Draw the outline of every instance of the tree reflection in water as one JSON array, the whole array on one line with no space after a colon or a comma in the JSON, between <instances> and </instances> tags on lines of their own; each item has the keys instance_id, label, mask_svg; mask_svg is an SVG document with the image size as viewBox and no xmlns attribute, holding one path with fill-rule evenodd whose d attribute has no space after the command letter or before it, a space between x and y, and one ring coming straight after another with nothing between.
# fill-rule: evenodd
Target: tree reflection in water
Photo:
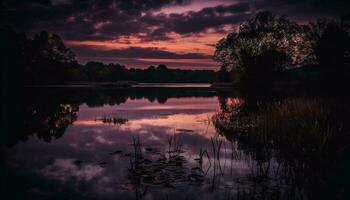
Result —
<instances>
[{"instance_id":1,"label":"tree reflection in water","mask_svg":"<svg viewBox=\"0 0 350 200\"><path fill-rule=\"evenodd\" d=\"M129 99L136 99L145 98L151 101L166 102L168 98L179 97L210 97L217 96L220 104L220 111L214 115L211 121L218 134L214 136L202 139L207 143L195 152L186 152L187 148L180 148L181 144L173 138L169 142L169 148L162 153L154 148L143 148L138 138L133 141L134 153L124 161L129 164L127 179L139 199L144 198L147 193L154 193L154 188L163 195L158 198L170 198L173 194L191 199L194 194L204 197L208 195L222 199L346 199L346 188L349 175L349 145L350 139L349 132L350 128L348 98L344 97L319 97L297 96L265 98L261 99L252 97L232 98L233 95L223 92L183 90L104 90L82 89L77 92L73 90L57 90L31 92L25 99L24 114L24 131L11 133L11 139L7 140L7 144L15 144L20 140L24 141L33 136L48 142L63 135L67 127L77 119L77 114L80 105L84 103L89 106L110 105L118 105L124 103ZM167 192L170 190L181 191L178 193ZM199 193L185 193L192 190Z\"/></svg>"},{"instance_id":2,"label":"tree reflection in water","mask_svg":"<svg viewBox=\"0 0 350 200\"><path fill-rule=\"evenodd\" d=\"M37 96L33 94L26 96L22 99L26 102L21 106L21 113L19 113L17 119L12 119L18 122L18 127L11 127L16 131L8 132L3 135L4 140L3 141L6 145L11 146L15 145L20 141L27 141L30 136L35 136L40 139L46 142L49 142L53 139L57 139L61 137L65 132L67 127L73 123L77 118L77 113L79 109L79 105L70 102L66 102L59 96Z\"/></svg>"},{"instance_id":3,"label":"tree reflection in water","mask_svg":"<svg viewBox=\"0 0 350 200\"><path fill-rule=\"evenodd\" d=\"M20 141L27 141L30 136L34 136L49 143L53 139L59 139L65 132L66 128L74 122L77 118L77 114L80 105L85 104L91 107L97 107L107 105L119 105L127 102L128 99L146 99L150 102L156 101L161 104L165 104L168 98L193 97L211 97L217 94L212 91L207 91L200 89L170 89L165 88L139 89L118 89L88 88L26 88L22 98L21 105L16 105L21 108L20 113L16 113L17 117L10 120L14 122L8 125L8 130L12 130L1 135L1 140L5 145L12 146L16 144ZM125 122L128 120L121 117L120 119L111 120L114 122ZM107 116L101 116L102 119Z\"/></svg>"},{"instance_id":4,"label":"tree reflection in water","mask_svg":"<svg viewBox=\"0 0 350 200\"><path fill-rule=\"evenodd\" d=\"M53 139L57 139L61 137L64 133L67 127L71 124L77 119L77 115L78 107L70 104L38 104L31 107L27 107L26 113L26 119L32 119L25 122L25 136L35 135L40 139L45 140L43 141L49 142Z\"/></svg>"},{"instance_id":5,"label":"tree reflection in water","mask_svg":"<svg viewBox=\"0 0 350 200\"><path fill-rule=\"evenodd\" d=\"M238 149L244 152L252 161L252 173L243 180L238 180L240 187L247 185L243 191L238 193L242 198L255 199L344 199L346 194L346 180L350 177L346 169L349 165L349 147L350 137L349 132L350 128L348 99L342 98L298 97L289 97L256 103L251 109L247 103L240 104L224 105L225 109L213 116L213 123L218 133L233 141L238 145Z\"/></svg>"}]
</instances>

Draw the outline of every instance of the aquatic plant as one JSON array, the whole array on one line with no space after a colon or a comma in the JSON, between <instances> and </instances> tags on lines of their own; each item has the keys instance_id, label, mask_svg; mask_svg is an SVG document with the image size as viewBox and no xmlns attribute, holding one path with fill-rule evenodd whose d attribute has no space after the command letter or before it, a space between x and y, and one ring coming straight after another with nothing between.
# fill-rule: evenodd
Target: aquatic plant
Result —
<instances>
[{"instance_id":1,"label":"aquatic plant","mask_svg":"<svg viewBox=\"0 0 350 200\"><path fill-rule=\"evenodd\" d=\"M103 122L104 123L118 125L122 125L128 122L128 119L123 118L118 116L114 116L108 117L109 116L105 116L99 119L95 119L98 120L99 120Z\"/></svg>"},{"instance_id":2,"label":"aquatic plant","mask_svg":"<svg viewBox=\"0 0 350 200\"><path fill-rule=\"evenodd\" d=\"M251 144L253 140L256 143L266 143L266 145L273 145L276 149L287 148L288 151L294 150L293 153L325 150L332 141L332 140L340 135L345 134L344 130L346 122L340 120L339 114L344 115L338 112L346 112L346 110L342 111L334 106L328 107L324 104L330 105L334 102L326 102L316 98L290 98L258 106L254 112L235 111L230 113L219 113L213 117L213 122L217 130L221 133L231 135L227 137L237 137L249 139ZM346 148L339 143L337 148Z\"/></svg>"},{"instance_id":3,"label":"aquatic plant","mask_svg":"<svg viewBox=\"0 0 350 200\"><path fill-rule=\"evenodd\" d=\"M198 168L190 168L185 157L181 154L185 152L183 151L179 142L175 136L169 138L168 143L168 150L162 154L158 154L158 157L149 156L146 154L151 152L151 148L143 148L139 139L140 138L133 138L133 155L130 159L129 173L128 177L134 187L134 188L142 186L157 186L169 188L176 188L177 186L189 184L201 184L204 179L203 172Z\"/></svg>"}]
</instances>

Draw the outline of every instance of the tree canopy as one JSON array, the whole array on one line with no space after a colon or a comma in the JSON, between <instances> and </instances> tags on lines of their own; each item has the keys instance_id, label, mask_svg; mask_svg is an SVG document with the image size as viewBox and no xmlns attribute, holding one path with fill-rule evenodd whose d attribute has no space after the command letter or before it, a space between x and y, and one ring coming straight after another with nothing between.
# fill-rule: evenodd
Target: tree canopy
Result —
<instances>
[{"instance_id":1,"label":"tree canopy","mask_svg":"<svg viewBox=\"0 0 350 200\"><path fill-rule=\"evenodd\" d=\"M213 59L221 64L221 68L225 68L227 71L232 70L241 75L240 78L263 82L269 80L272 73L307 65L319 65L327 68L342 67L349 67L350 59L350 32L349 17L344 17L340 20L333 19L331 20L320 19L315 23L311 23L307 25L300 25L290 20L285 16L279 16L275 15L270 12L260 12L253 18L241 24L238 31L230 33L216 44L216 50L214 54Z\"/></svg>"},{"instance_id":2,"label":"tree canopy","mask_svg":"<svg viewBox=\"0 0 350 200\"><path fill-rule=\"evenodd\" d=\"M314 54L317 63L323 66L346 67L350 67L350 23L348 18L342 18L339 20L319 19L316 23L310 23L310 30L311 38L313 46Z\"/></svg>"},{"instance_id":3,"label":"tree canopy","mask_svg":"<svg viewBox=\"0 0 350 200\"><path fill-rule=\"evenodd\" d=\"M305 54L310 50L310 45L306 39L305 29L294 22L290 21L287 17L274 15L270 12L261 12L251 19L241 25L238 32L234 32L227 35L227 37L220 40L216 45L216 50L214 54L214 60L220 62L223 68L234 69L247 72L252 71L260 72L261 71L268 71L281 70L302 62Z\"/></svg>"}]
</instances>

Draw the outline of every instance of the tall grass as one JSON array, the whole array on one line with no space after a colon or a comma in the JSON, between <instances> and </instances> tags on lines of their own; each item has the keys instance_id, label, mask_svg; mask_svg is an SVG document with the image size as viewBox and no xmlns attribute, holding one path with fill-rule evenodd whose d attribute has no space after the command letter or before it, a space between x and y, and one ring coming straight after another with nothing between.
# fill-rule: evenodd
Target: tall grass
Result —
<instances>
[{"instance_id":1,"label":"tall grass","mask_svg":"<svg viewBox=\"0 0 350 200\"><path fill-rule=\"evenodd\" d=\"M219 113L213 117L213 122L217 130L222 133L230 136L248 139L250 143L255 145L265 143L265 145L271 145L275 148L280 149L285 149L294 153L306 153L311 151L315 151L319 152L324 150L334 143L335 136L343 135L345 123L347 123L347 119L343 120L341 114L337 113L339 111L334 106L328 107L325 102L317 98L290 98L273 102L264 105L259 105L255 111L251 112L237 112L233 115L225 113Z\"/></svg>"},{"instance_id":2,"label":"tall grass","mask_svg":"<svg viewBox=\"0 0 350 200\"><path fill-rule=\"evenodd\" d=\"M229 109L229 112L221 112L212 117L213 123L217 131L228 138L237 141L238 148L257 161L257 170L256 177L267 176L271 175L265 172L269 171L271 161L275 160L278 164L275 176L280 177L281 181L286 184L294 185L298 188L306 188L308 193L324 198L332 197L333 193L339 193L340 196L344 195L344 182L343 178L338 178L348 174L345 170L348 165L350 149L350 108L346 98L292 97L258 104L256 109L241 107ZM334 187L328 182L334 182L343 187Z\"/></svg>"}]
</instances>

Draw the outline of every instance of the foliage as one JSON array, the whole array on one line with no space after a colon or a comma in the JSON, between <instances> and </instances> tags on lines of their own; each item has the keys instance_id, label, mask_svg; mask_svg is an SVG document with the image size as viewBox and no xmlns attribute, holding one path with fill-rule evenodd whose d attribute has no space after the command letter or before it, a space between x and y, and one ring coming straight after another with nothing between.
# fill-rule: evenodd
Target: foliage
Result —
<instances>
[{"instance_id":1,"label":"foliage","mask_svg":"<svg viewBox=\"0 0 350 200\"><path fill-rule=\"evenodd\" d=\"M306 37L303 27L289 20L284 16L276 16L269 12L260 12L252 19L242 24L241 25L239 31L228 34L228 36L217 43L214 59L222 64L223 67L231 69L233 68L248 73L256 73L282 70L302 61L302 57L309 49L307 48Z\"/></svg>"},{"instance_id":2,"label":"foliage","mask_svg":"<svg viewBox=\"0 0 350 200\"><path fill-rule=\"evenodd\" d=\"M27 83L28 82L36 83L39 82L57 82L67 78L67 71L71 68L77 65L77 61L75 60L75 56L73 52L65 46L61 38L57 35L42 31L40 34L36 35L32 38L28 38L23 34L19 34L13 39L19 39L18 48L18 56L19 64L23 69L23 75Z\"/></svg>"},{"instance_id":3,"label":"foliage","mask_svg":"<svg viewBox=\"0 0 350 200\"><path fill-rule=\"evenodd\" d=\"M278 168L288 173L277 175L285 182L298 185L299 188L305 188L306 195L318 199L328 199L337 194L341 197L344 195L346 184L343 180L347 180L349 173L345 170L348 168L349 138L349 120L348 116L350 112L348 105L348 98L291 97L281 99L277 99L270 101L257 103L256 107L252 109L252 106L245 103L231 106L225 111L220 112L213 117L213 123L217 131L231 140L237 141L238 148L242 150L247 154L252 156L260 165L270 167L270 162L277 162ZM319 188L323 188L321 193Z\"/></svg>"},{"instance_id":4,"label":"foliage","mask_svg":"<svg viewBox=\"0 0 350 200\"><path fill-rule=\"evenodd\" d=\"M244 83L269 83L278 73L273 72L281 72L287 69L294 69L303 66L321 66L329 69L324 75L320 76L320 80L326 82L337 79L338 74L349 73L343 70L349 69L350 63L350 28L349 17L343 17L339 20L333 19L318 19L316 23L311 23L307 25L299 25L284 16L276 16L269 12L260 12L253 18L241 24L239 31L228 34L226 38L221 39L216 45L216 50L214 54L213 59L221 64L221 68L225 68L228 70L233 70L239 79L234 81ZM329 74L334 74L336 77L328 79ZM338 70L340 73L333 73L332 70Z\"/></svg>"},{"instance_id":5,"label":"foliage","mask_svg":"<svg viewBox=\"0 0 350 200\"><path fill-rule=\"evenodd\" d=\"M243 104L232 106L225 111L217 114L213 117L213 122L218 132L225 135L230 138L232 137L242 141L249 141L250 145L259 146L263 148L269 148L275 151L275 156L289 158L291 153L295 157L299 156L303 157L318 156L321 154L341 153L348 149L346 140L349 139L349 125L348 115L350 111L347 107L347 99L328 99L299 97L297 98L290 98L263 103L259 103L256 108L250 109Z\"/></svg>"},{"instance_id":6,"label":"foliage","mask_svg":"<svg viewBox=\"0 0 350 200\"><path fill-rule=\"evenodd\" d=\"M343 18L339 20L320 19L315 23L310 23L310 32L313 50L314 56L316 60L321 66L328 67L333 66L338 68L341 67L350 67L350 38L349 19Z\"/></svg>"}]
</instances>

